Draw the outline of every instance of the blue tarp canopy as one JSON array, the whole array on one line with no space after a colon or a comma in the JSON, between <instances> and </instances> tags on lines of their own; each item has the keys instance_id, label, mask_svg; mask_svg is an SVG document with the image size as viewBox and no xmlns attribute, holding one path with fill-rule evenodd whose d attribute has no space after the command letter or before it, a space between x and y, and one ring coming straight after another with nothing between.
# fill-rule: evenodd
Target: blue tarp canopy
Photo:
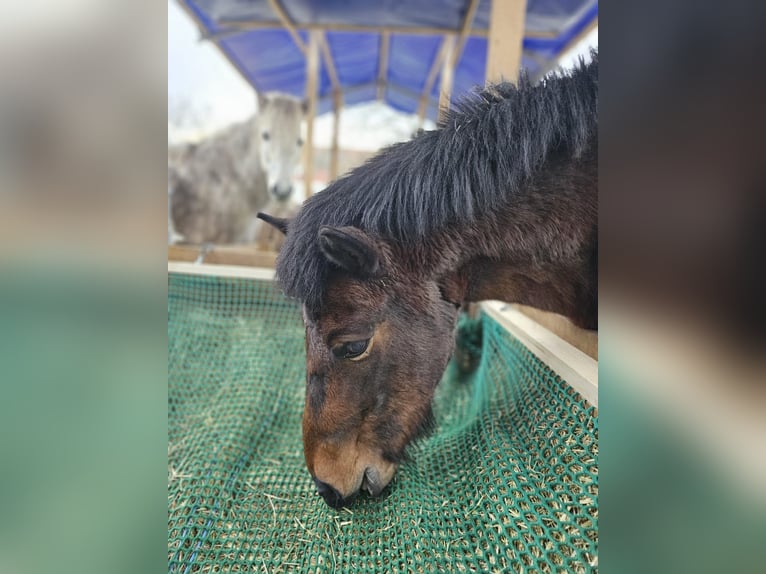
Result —
<instances>
[{"instance_id":1,"label":"blue tarp canopy","mask_svg":"<svg viewBox=\"0 0 766 574\"><path fill-rule=\"evenodd\" d=\"M308 43L309 30L323 30L346 105L375 100L380 96L391 107L409 113L417 113L431 68L438 56L445 34L459 34L470 11L473 0L248 0L179 0L199 24L203 37L216 41L223 52L258 92L279 91L302 97L306 94L306 56L284 24L289 21L305 47ZM564 50L597 20L598 0L528 0L523 43L522 67L533 77L539 77L553 67ZM472 18L463 49L454 69L452 93L455 97L484 83L491 0L479 0ZM333 109L333 86L326 64L320 59L318 82L318 114ZM426 115L433 120L437 116L440 81L438 75L427 97ZM382 58L381 53L387 43L388 49Z\"/></svg>"}]
</instances>

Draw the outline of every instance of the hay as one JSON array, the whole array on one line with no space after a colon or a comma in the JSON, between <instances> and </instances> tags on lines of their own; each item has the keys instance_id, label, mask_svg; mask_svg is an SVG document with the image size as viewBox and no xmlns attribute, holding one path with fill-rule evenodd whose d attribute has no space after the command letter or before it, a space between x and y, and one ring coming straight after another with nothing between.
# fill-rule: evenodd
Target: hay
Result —
<instances>
[{"instance_id":1,"label":"hay","mask_svg":"<svg viewBox=\"0 0 766 574\"><path fill-rule=\"evenodd\" d=\"M334 511L317 496L303 461L300 426L304 395L303 328L298 307L282 298L269 282L169 275L168 560L170 572L358 572L362 571L461 572L590 572L597 568L598 475L597 412L489 317L482 317L466 331L478 352L478 368L467 376L453 363L437 391L435 402L436 433L413 447L410 461L402 466L384 498L359 497L353 507Z\"/></svg>"}]
</instances>

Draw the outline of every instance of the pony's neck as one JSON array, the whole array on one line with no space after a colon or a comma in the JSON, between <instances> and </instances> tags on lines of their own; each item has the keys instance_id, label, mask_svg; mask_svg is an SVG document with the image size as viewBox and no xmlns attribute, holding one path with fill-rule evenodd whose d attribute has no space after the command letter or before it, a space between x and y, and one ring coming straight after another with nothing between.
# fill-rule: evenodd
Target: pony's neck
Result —
<instances>
[{"instance_id":1,"label":"pony's neck","mask_svg":"<svg viewBox=\"0 0 766 574\"><path fill-rule=\"evenodd\" d=\"M592 271L588 267L588 261L574 261L570 264L552 263L545 264L492 259L480 257L471 260L457 271L457 277L463 277L465 288L464 302L471 302L492 299L525 304L542 310L555 312L568 317L578 326L589 329L597 329L597 285L595 279L595 262Z\"/></svg>"},{"instance_id":2,"label":"pony's neck","mask_svg":"<svg viewBox=\"0 0 766 574\"><path fill-rule=\"evenodd\" d=\"M595 156L578 161L574 171L572 164L555 166L526 191L496 213L490 214L468 226L453 231L433 244L432 250L443 254L439 281L443 294L450 300L461 303L492 299L524 304L565 315L580 327L597 329L597 181Z\"/></svg>"}]
</instances>

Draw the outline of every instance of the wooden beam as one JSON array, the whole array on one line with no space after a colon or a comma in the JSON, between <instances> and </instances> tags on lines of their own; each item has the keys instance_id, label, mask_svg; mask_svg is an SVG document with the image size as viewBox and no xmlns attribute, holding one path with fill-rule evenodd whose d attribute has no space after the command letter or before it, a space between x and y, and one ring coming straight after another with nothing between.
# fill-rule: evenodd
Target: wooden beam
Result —
<instances>
[{"instance_id":1,"label":"wooden beam","mask_svg":"<svg viewBox=\"0 0 766 574\"><path fill-rule=\"evenodd\" d=\"M460 32L458 37L456 46L453 51L451 68L455 69L459 61L469 34L474 17L480 0L471 0L463 20Z\"/></svg>"},{"instance_id":2,"label":"wooden beam","mask_svg":"<svg viewBox=\"0 0 766 574\"><path fill-rule=\"evenodd\" d=\"M180 262L172 262L168 261L168 273L234 278L272 281L275 276L275 270L257 267L250 267L231 265L219 265L199 264Z\"/></svg>"},{"instance_id":3,"label":"wooden beam","mask_svg":"<svg viewBox=\"0 0 766 574\"><path fill-rule=\"evenodd\" d=\"M377 87L377 81L374 82L368 82L346 86L341 90L343 95L346 96L353 94L359 91ZM408 88L394 84L387 83L386 88L389 90L398 92L410 98L417 100L421 97L421 94ZM329 93L319 97L318 101L323 102L330 100L334 97L333 93ZM438 104L438 102L432 98L429 98L428 103Z\"/></svg>"},{"instance_id":4,"label":"wooden beam","mask_svg":"<svg viewBox=\"0 0 766 574\"><path fill-rule=\"evenodd\" d=\"M438 51L436 56L433 61L422 92L420 98L418 110L418 114L421 124L425 118L428 103L430 99L430 95L438 73L441 68L449 46L448 36L445 36Z\"/></svg>"},{"instance_id":5,"label":"wooden beam","mask_svg":"<svg viewBox=\"0 0 766 574\"><path fill-rule=\"evenodd\" d=\"M457 36L451 35L445 36L445 51L441 75L441 81L438 112L438 118L440 122L446 115L450 108L452 88L453 84L454 72L460 59L472 23L480 0L471 0L464 16L459 35ZM421 116L421 123L423 119Z\"/></svg>"},{"instance_id":6,"label":"wooden beam","mask_svg":"<svg viewBox=\"0 0 766 574\"><path fill-rule=\"evenodd\" d=\"M593 406L598 406L598 362L516 309L505 303L497 301L481 302L482 309L501 326L514 336Z\"/></svg>"},{"instance_id":7,"label":"wooden beam","mask_svg":"<svg viewBox=\"0 0 766 574\"><path fill-rule=\"evenodd\" d=\"M272 9L276 14L283 28L287 29L296 45L304 55L307 53L307 49L296 28L291 19L282 6L280 0L268 0Z\"/></svg>"},{"instance_id":8,"label":"wooden beam","mask_svg":"<svg viewBox=\"0 0 766 574\"><path fill-rule=\"evenodd\" d=\"M333 102L334 112L330 164L330 179L334 180L338 177L339 165L339 138L340 118L343 105L343 98L341 90L335 90L333 93Z\"/></svg>"},{"instance_id":9,"label":"wooden beam","mask_svg":"<svg viewBox=\"0 0 766 574\"><path fill-rule=\"evenodd\" d=\"M168 246L168 261L192 263L201 259L206 264L253 266L274 268L277 254L273 252L260 250L253 246L239 245L216 245L209 247L205 247L198 245L191 245L177 244Z\"/></svg>"},{"instance_id":10,"label":"wooden beam","mask_svg":"<svg viewBox=\"0 0 766 574\"><path fill-rule=\"evenodd\" d=\"M208 41L214 42L242 34L248 32L248 30L239 28L226 28L214 33L212 32L206 32L200 31L199 42Z\"/></svg>"},{"instance_id":11,"label":"wooden beam","mask_svg":"<svg viewBox=\"0 0 766 574\"><path fill-rule=\"evenodd\" d=\"M306 152L304 169L305 193L306 198L311 197L314 169L314 123L316 116L318 92L319 60L321 37L321 31L309 31L309 43L306 61L306 98L308 103L307 120L307 139L305 148Z\"/></svg>"},{"instance_id":12,"label":"wooden beam","mask_svg":"<svg viewBox=\"0 0 766 574\"><path fill-rule=\"evenodd\" d=\"M447 46L441 73L439 105L439 122L445 117L450 108L450 99L452 90L454 73L454 67L455 61L454 54L456 38L453 34L445 38Z\"/></svg>"},{"instance_id":13,"label":"wooden beam","mask_svg":"<svg viewBox=\"0 0 766 574\"><path fill-rule=\"evenodd\" d=\"M330 164L330 179L333 180L337 178L338 172L339 150L338 142L339 132L339 123L341 111L343 104L343 92L339 80L335 65L325 33L323 32L310 32L311 34L315 33L319 35L320 47L323 62L326 69L332 85L333 108L334 112Z\"/></svg>"},{"instance_id":14,"label":"wooden beam","mask_svg":"<svg viewBox=\"0 0 766 574\"><path fill-rule=\"evenodd\" d=\"M417 92L408 88L395 84L387 83L386 88L389 90L398 92L408 97L418 99L422 96ZM368 83L357 84L350 86L346 86L343 90L344 95L352 94L361 90L376 86L378 82L366 82ZM321 99L324 100L330 96L326 96Z\"/></svg>"},{"instance_id":15,"label":"wooden beam","mask_svg":"<svg viewBox=\"0 0 766 574\"><path fill-rule=\"evenodd\" d=\"M485 80L487 84L505 80L516 83L518 79L520 69L526 14L526 0L493 0L491 5L490 30L488 41L488 48Z\"/></svg>"},{"instance_id":16,"label":"wooden beam","mask_svg":"<svg viewBox=\"0 0 766 574\"><path fill-rule=\"evenodd\" d=\"M598 359L598 331L586 330L578 327L570 320L562 315L519 304L513 304L512 307L518 310L597 361Z\"/></svg>"},{"instance_id":17,"label":"wooden beam","mask_svg":"<svg viewBox=\"0 0 766 574\"><path fill-rule=\"evenodd\" d=\"M382 26L336 23L296 23L294 27L304 30L320 30L328 32L367 33L384 33L410 35L439 35L460 33L460 29L420 26ZM278 21L247 20L221 19L215 22L221 26L227 26L233 28L250 29L254 30L261 29L281 29L285 27ZM538 39L554 39L558 37L559 33L552 31L529 31L524 37ZM485 38L489 37L490 30L482 28L470 28L466 36Z\"/></svg>"},{"instance_id":18,"label":"wooden beam","mask_svg":"<svg viewBox=\"0 0 766 574\"><path fill-rule=\"evenodd\" d=\"M388 62L390 47L390 32L385 31L380 34L379 55L377 86L377 99L381 101L384 99L387 76Z\"/></svg>"},{"instance_id":19,"label":"wooden beam","mask_svg":"<svg viewBox=\"0 0 766 574\"><path fill-rule=\"evenodd\" d=\"M334 91L340 90L342 89L340 85L334 61L324 32L319 32L320 48L324 65L330 79Z\"/></svg>"}]
</instances>

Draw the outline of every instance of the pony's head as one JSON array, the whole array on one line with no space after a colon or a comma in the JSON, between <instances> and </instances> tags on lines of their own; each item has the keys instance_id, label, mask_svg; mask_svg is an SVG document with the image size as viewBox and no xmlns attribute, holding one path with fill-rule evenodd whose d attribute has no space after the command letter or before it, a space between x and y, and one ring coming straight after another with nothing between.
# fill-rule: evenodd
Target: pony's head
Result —
<instances>
[{"instance_id":1,"label":"pony's head","mask_svg":"<svg viewBox=\"0 0 766 574\"><path fill-rule=\"evenodd\" d=\"M305 102L284 94L272 93L258 96L258 120L255 124L258 131L254 136L260 139L259 148L261 165L267 176L269 194L278 200L285 201L291 196L293 189L293 178L300 168L303 142L302 133L302 124L306 111Z\"/></svg>"},{"instance_id":2,"label":"pony's head","mask_svg":"<svg viewBox=\"0 0 766 574\"><path fill-rule=\"evenodd\" d=\"M316 239L319 253L331 266L322 303L318 308L302 306L306 332L306 400L303 421L303 436L305 460L319 492L329 505L336 507L348 504L361 489L376 496L389 484L410 443L430 427L433 394L453 350L458 307L446 297L442 286L402 270L391 245L354 227L325 227L320 228ZM283 230L287 229L286 222L262 217Z\"/></svg>"}]
</instances>

